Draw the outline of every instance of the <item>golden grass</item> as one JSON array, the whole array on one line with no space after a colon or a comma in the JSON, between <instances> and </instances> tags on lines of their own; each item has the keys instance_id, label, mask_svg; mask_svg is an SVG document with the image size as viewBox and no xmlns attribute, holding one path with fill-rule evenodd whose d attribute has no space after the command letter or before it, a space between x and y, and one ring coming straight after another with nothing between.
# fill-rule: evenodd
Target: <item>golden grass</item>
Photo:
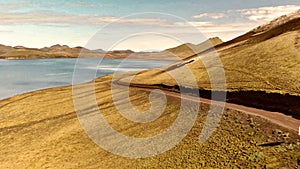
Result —
<instances>
[{"instance_id":1,"label":"golden grass","mask_svg":"<svg viewBox=\"0 0 300 169\"><path fill-rule=\"evenodd\" d=\"M293 31L253 45L238 47L240 46L217 48L216 52L219 56L223 65L226 77L226 81L227 91L236 91L240 90L247 91L264 91L268 93L287 93L300 96L300 76L299 72L300 68L300 49L295 45L299 43L300 31ZM215 64L214 57L209 58L216 53L212 52L208 52L199 56L188 58L190 59L185 62L192 61L186 64L193 72L192 76L189 72L180 71L180 68L171 71L177 71L176 74L177 78L183 79L187 77L192 77L197 80L199 88L210 90L211 88L211 83L206 70L202 60L198 58L205 57L205 61L209 70L216 68ZM156 69L154 70L145 71L136 76L132 83L135 84L166 84L172 86L176 85L176 83L168 73L171 72L166 72L172 65L161 70ZM187 86L191 85L189 81L185 81L183 85ZM220 75L216 75L213 77L217 77ZM219 82L217 78L215 82Z\"/></svg>"},{"instance_id":2,"label":"golden grass","mask_svg":"<svg viewBox=\"0 0 300 169\"><path fill-rule=\"evenodd\" d=\"M243 168L262 167L269 165L292 167L297 165L299 142L297 142L297 133L289 131L259 118L255 118L233 111L226 111L220 126L210 139L202 145L197 142L208 110L208 105L201 105L200 113L194 126L185 139L172 149L160 155L142 159L130 159L117 156L103 150L90 140L81 127L79 123L73 106L72 99L71 87L58 87L60 88L47 89L20 95L1 101L0 108L1 115L0 128L0 160L1 168L117 168L222 168L231 168L236 165ZM126 135L134 137L148 137L164 131L175 120L180 104L178 99L168 98L168 105L163 115L158 119L148 124L134 124L120 115L114 106L110 94L110 77L103 77L96 80L96 92L97 102L105 118L113 128ZM149 108L148 93L131 88L130 93L133 105L142 110ZM270 143L279 141L285 142L278 146L263 147L258 144ZM82 91L84 95L92 94L87 84L82 84ZM283 130L281 135L271 133L277 129ZM289 138L284 138L282 134L290 132Z\"/></svg>"}]
</instances>

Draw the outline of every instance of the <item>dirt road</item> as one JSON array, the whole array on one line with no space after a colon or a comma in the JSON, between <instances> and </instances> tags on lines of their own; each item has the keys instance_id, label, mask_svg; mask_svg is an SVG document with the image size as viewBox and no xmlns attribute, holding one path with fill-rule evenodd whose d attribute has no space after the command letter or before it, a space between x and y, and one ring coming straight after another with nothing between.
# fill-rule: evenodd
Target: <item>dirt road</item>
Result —
<instances>
[{"instance_id":1,"label":"dirt road","mask_svg":"<svg viewBox=\"0 0 300 169\"><path fill-rule=\"evenodd\" d=\"M225 108L242 112L251 115L258 116L288 129L294 130L294 131L298 132L300 124L300 120L284 114L279 112L273 112L260 109L253 108L231 103L225 103L225 104ZM207 104L211 104L212 101L208 99L201 98L194 96L186 95L182 95L179 93L164 90L164 93L169 96L177 98L187 99L189 100ZM148 91L152 91L153 89L146 88L142 87L135 87L137 86L133 87L139 89L137 90ZM220 105L220 103L224 106L224 103L219 102ZM215 103L218 104L217 100Z\"/></svg>"}]
</instances>

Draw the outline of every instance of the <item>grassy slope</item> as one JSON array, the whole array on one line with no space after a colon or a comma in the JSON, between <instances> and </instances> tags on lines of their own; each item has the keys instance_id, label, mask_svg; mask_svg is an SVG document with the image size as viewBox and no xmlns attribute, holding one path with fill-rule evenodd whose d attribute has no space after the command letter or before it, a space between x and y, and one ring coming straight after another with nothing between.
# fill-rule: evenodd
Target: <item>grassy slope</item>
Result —
<instances>
[{"instance_id":1,"label":"grassy slope","mask_svg":"<svg viewBox=\"0 0 300 169\"><path fill-rule=\"evenodd\" d=\"M283 112L300 117L300 99L296 98L300 96L300 76L299 72L300 68L300 45L300 28L296 27L297 29L285 32L274 37L270 36L274 34L274 31L267 32L253 37L249 39L225 45L217 46L216 50L222 62L226 77L226 84L229 97L229 101L235 102L241 104ZM178 85L168 73L174 73L178 79L187 79L180 85L195 88L187 78L194 77L197 81L200 90L211 90L211 83L205 67L203 64L203 60L208 63L208 70L212 70L219 68L215 64L215 60L210 56L215 54L214 51L209 51L196 56L189 57L185 60L186 64L193 72L192 77L190 72L182 71L181 61L165 68L140 72L130 83L137 85L158 85L163 84L170 87ZM246 96L252 99L249 100L239 98ZM278 104L275 99L284 101ZM218 85L219 80L217 78L215 85ZM214 73L215 77L221 76ZM129 80L123 79L123 83ZM239 97L238 93L243 93ZM206 58L202 60L199 58Z\"/></svg>"},{"instance_id":2,"label":"grassy slope","mask_svg":"<svg viewBox=\"0 0 300 169\"><path fill-rule=\"evenodd\" d=\"M71 87L59 87L20 95L1 101L0 106L1 117L0 126L0 162L1 168L104 168L211 168L230 168L237 166L244 168L281 167L293 168L297 166L297 160L300 160L299 147L300 143L297 134L258 118L231 111L226 111L223 117L219 128L209 140L202 145L197 142L208 110L208 105L202 105L197 121L187 137L171 150L154 157L142 159L130 159L117 156L103 150L93 143L83 131L80 126L74 111L71 94ZM176 116L179 104L179 100L168 98L168 105L163 115L155 121L147 124L138 124L130 122L119 115L112 103L110 93L110 77L104 77L96 80L96 96L99 107L107 121L117 130L127 135L137 137L144 137L154 135L161 132L172 123ZM149 105L148 98L148 93L131 89L131 97L137 109L147 109ZM91 95L89 85L82 85L82 91L84 95ZM275 146L258 146L267 143L281 142L285 143Z\"/></svg>"},{"instance_id":3,"label":"grassy slope","mask_svg":"<svg viewBox=\"0 0 300 169\"><path fill-rule=\"evenodd\" d=\"M224 67L226 78L228 91L247 90L262 90L267 92L286 93L296 95L300 95L300 79L298 71L300 67L300 59L299 55L300 49L299 47L300 31L292 31L256 44L243 47L226 47L217 49L217 52L220 57ZM171 77L164 71L168 70L175 65L180 63L175 63L174 65L168 66L161 70L157 69L143 72L138 75L132 83L139 84L137 83L158 84L175 85ZM193 72L195 78L197 79L199 87L205 89L211 89L209 78L204 65L199 57L193 57L185 61L189 64L186 64ZM215 61L209 58L209 56L214 54L214 52L209 52L201 55L202 56L206 56L205 61L209 63L209 69L213 69ZM147 80L141 82L139 78ZM181 76L188 76L186 73ZM185 85L189 85L188 80ZM171 71L177 71L176 69Z\"/></svg>"}]
</instances>

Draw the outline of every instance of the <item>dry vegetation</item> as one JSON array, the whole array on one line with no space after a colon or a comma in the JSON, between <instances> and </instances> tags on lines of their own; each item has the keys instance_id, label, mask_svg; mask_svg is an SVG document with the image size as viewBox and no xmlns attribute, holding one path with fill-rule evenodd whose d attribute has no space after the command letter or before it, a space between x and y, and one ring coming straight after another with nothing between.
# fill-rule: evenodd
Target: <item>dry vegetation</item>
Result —
<instances>
[{"instance_id":1,"label":"dry vegetation","mask_svg":"<svg viewBox=\"0 0 300 169\"><path fill-rule=\"evenodd\" d=\"M297 31L291 31L256 44L252 44L240 46L242 42L229 46L221 47L216 50L222 62L226 77L226 83L228 91L235 91L242 90L247 91L258 90L265 91L269 93L287 93L299 96L300 94L299 88L300 88L299 72L300 68L300 57L299 55L300 49L295 45L299 43L300 31L296 30ZM210 70L216 67L213 58L208 57L215 54L215 52L211 51L198 56L191 57L185 60L187 66L193 71L193 75L196 79L200 88L210 90L211 86L209 78L205 67ZM172 77L167 74L180 70L172 68L177 65L181 65L181 61L161 69L150 70L140 73L132 83L135 84L143 83L148 84L160 84L175 85ZM178 73L175 75L183 76L180 78L188 77L188 74L183 72L182 74ZM206 67L203 64L203 60L208 63ZM190 85L188 80L185 85ZM141 79L145 79L142 82Z\"/></svg>"},{"instance_id":2,"label":"dry vegetation","mask_svg":"<svg viewBox=\"0 0 300 169\"><path fill-rule=\"evenodd\" d=\"M177 79L186 79L179 85L192 88L198 88L202 91L210 91L213 83L216 87L213 89L218 91L218 85L221 84L221 80L222 74L217 74L215 70L223 67L226 78L226 84L228 96L228 101L249 106L268 109L268 110L284 112L300 118L300 99L297 98L300 96L300 54L299 42L300 32L299 18L289 22L282 26L282 29L274 28L263 33L254 34L246 39L242 38L248 34L217 46L215 50L208 50L197 55L194 55L185 59L184 63L188 68L192 70L193 74L187 71L183 71L183 62L178 62L172 65L163 68L140 72L131 83L136 86L147 86L152 85L160 87L162 83L170 89L178 84L169 74L176 74ZM198 87L193 86L189 78L195 78L198 83ZM207 72L209 72L215 76L214 82L211 82ZM223 65L217 64L215 57L214 56L218 55ZM120 80L127 83L129 78ZM242 100L242 97L248 97L249 99ZM203 64L205 61L206 65Z\"/></svg>"},{"instance_id":3,"label":"dry vegetation","mask_svg":"<svg viewBox=\"0 0 300 169\"><path fill-rule=\"evenodd\" d=\"M92 142L81 128L72 104L71 87L60 87L52 89L48 89L16 96L2 101L0 107L1 114L0 131L0 160L1 168L126 168L231 168L235 167L246 168L258 167L275 168L281 167L294 168L298 165L300 158L300 141L296 132L290 131L259 118L246 115L235 111L227 110L224 114L218 130L202 146L197 142L208 110L208 105L202 104L196 123L185 139L172 149L162 154L150 158L138 159L130 159L117 156L105 151ZM171 124L176 117L180 104L178 100L168 96L168 105L163 115L154 122L147 124L133 124L118 114L111 100L110 91L110 77L97 78L95 90L98 104L103 114L112 127L126 135L137 137L146 137L162 132ZM148 100L148 93L132 88L130 93L134 105L141 109L147 109L149 105ZM81 86L85 94L92 94L87 84Z\"/></svg>"}]
</instances>

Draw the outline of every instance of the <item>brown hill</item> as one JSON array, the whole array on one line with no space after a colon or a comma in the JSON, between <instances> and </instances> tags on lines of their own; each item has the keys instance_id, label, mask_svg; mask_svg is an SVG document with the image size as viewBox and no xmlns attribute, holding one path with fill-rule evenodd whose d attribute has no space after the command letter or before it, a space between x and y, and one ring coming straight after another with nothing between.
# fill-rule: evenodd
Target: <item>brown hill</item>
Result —
<instances>
[{"instance_id":1,"label":"brown hill","mask_svg":"<svg viewBox=\"0 0 300 169\"><path fill-rule=\"evenodd\" d=\"M49 47L45 47L40 49L34 48L27 48L22 46L10 47L7 48L11 50L0 49L0 59L29 59L50 58L77 58L82 50L86 53L87 57L92 57L90 58L97 57L95 53L99 53L99 50L95 51L90 50L79 47L72 48L66 45L57 45L59 44Z\"/></svg>"},{"instance_id":2,"label":"brown hill","mask_svg":"<svg viewBox=\"0 0 300 169\"><path fill-rule=\"evenodd\" d=\"M220 44L223 42L219 38L211 38L204 42L197 45L191 44L185 44L160 52L134 52L130 50L123 50L109 51L107 52L103 50L99 49L95 50L91 50L81 47L76 47L72 48L66 45L61 45L57 44L50 47L46 47L39 49L32 48L28 48L21 46L12 47L8 46L0 45L0 59L28 59L51 58L75 58L79 57L90 58L97 58L101 57L110 58L123 59L121 58L141 59L164 60L180 60L180 59L208 49L209 48Z\"/></svg>"},{"instance_id":3,"label":"brown hill","mask_svg":"<svg viewBox=\"0 0 300 169\"><path fill-rule=\"evenodd\" d=\"M166 50L161 53L169 53L169 52L176 56L177 56L183 59L189 56L199 53L208 49L215 46L222 44L224 42L218 37L213 37L215 38L210 38L207 40L197 45L196 45L189 43L183 44L179 46L172 48Z\"/></svg>"},{"instance_id":4,"label":"brown hill","mask_svg":"<svg viewBox=\"0 0 300 169\"><path fill-rule=\"evenodd\" d=\"M0 43L0 55L8 52L14 49L13 47L2 45Z\"/></svg>"},{"instance_id":5,"label":"brown hill","mask_svg":"<svg viewBox=\"0 0 300 169\"><path fill-rule=\"evenodd\" d=\"M8 46L0 45L0 59L30 59L53 58L76 58L80 57L85 58L99 58L103 57L108 58L122 59L128 57L132 59L143 59L166 60L179 60L174 55L169 53L151 52L134 52L130 50L123 50L109 51L107 52L101 49L91 50L81 47L76 47L72 48L66 45L54 45L50 47L45 47L40 49L32 48L28 48L21 46L12 47Z\"/></svg>"}]
</instances>

